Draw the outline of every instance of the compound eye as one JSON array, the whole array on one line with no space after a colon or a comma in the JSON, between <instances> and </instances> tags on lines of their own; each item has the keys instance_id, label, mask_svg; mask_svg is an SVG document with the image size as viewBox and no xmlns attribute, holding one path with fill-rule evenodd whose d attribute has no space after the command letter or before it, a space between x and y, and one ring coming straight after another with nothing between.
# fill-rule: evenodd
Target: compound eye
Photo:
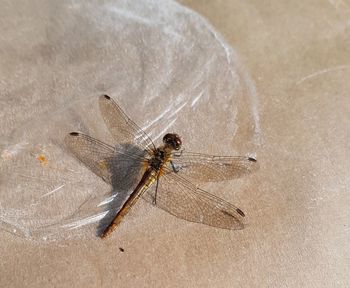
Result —
<instances>
[{"instance_id":1,"label":"compound eye","mask_svg":"<svg viewBox=\"0 0 350 288\"><path fill-rule=\"evenodd\" d=\"M172 140L171 134L166 134L163 138L163 142L166 144L171 144Z\"/></svg>"},{"instance_id":2,"label":"compound eye","mask_svg":"<svg viewBox=\"0 0 350 288\"><path fill-rule=\"evenodd\" d=\"M169 133L163 137L163 142L170 147L175 150L179 150L181 147L182 142L180 138L177 134Z\"/></svg>"}]
</instances>

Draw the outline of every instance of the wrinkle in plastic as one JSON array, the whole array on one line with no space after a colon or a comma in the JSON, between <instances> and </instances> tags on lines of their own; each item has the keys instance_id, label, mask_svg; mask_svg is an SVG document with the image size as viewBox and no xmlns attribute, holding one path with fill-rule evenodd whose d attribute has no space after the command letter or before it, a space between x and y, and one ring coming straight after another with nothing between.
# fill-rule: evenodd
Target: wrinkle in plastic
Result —
<instances>
[{"instance_id":1,"label":"wrinkle in plastic","mask_svg":"<svg viewBox=\"0 0 350 288\"><path fill-rule=\"evenodd\" d=\"M26 24L35 27L46 27L49 36L41 38L46 32L39 31L35 38L30 35L20 43L5 37L11 44L24 54L29 53L31 59L38 59L35 63L13 56L13 61L18 63L19 71L0 71L5 80L0 84L16 101L3 98L7 104L4 113L8 122L15 125L2 125L0 149L0 229L27 239L42 240L54 240L70 238L93 237L108 223L111 204L115 198L126 199L138 177L123 177L129 181L129 191L111 191L111 187L78 162L66 148L63 141L66 134L72 131L80 131L112 145L117 145L106 128L99 112L97 101L98 95L106 93L113 97L133 120L148 133L157 145L166 132L175 132L181 135L186 150L221 155L255 155L261 139L257 100L253 84L233 50L202 17L173 1L118 1L99 3L79 3L74 1L58 4L57 11L48 19ZM21 82L11 83L14 73L24 76ZM35 13L29 10L22 13ZM19 105L22 101L29 104Z\"/></svg>"}]
</instances>

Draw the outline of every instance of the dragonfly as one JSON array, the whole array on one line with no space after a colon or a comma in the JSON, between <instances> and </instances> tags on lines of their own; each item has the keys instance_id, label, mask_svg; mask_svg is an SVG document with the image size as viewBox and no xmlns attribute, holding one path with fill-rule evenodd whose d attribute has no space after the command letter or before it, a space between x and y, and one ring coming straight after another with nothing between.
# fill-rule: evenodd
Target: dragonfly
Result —
<instances>
[{"instance_id":1,"label":"dragonfly","mask_svg":"<svg viewBox=\"0 0 350 288\"><path fill-rule=\"evenodd\" d=\"M99 106L102 117L113 138L118 144L113 146L80 132L71 132L65 138L65 143L71 153L94 173L112 186L116 183L121 181L120 177L128 178L128 171L138 171L132 192L123 203L111 222L104 230L99 237L106 238L114 231L141 196L156 206L179 218L192 222L200 223L219 228L235 230L244 228L244 212L232 204L200 188L199 183L224 181L234 179L253 172L259 167L256 158L241 156L217 156L185 151L182 147L182 141L179 135L175 133L168 133L164 135L162 145L157 147L144 130L131 120L118 104L109 95L100 95L99 100Z\"/></svg>"}]
</instances>

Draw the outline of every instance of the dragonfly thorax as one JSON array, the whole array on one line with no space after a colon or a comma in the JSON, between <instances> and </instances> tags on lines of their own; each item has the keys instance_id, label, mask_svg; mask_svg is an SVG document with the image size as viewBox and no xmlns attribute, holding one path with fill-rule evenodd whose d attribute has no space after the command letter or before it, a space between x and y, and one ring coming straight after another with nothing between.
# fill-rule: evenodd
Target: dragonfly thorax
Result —
<instances>
[{"instance_id":1,"label":"dragonfly thorax","mask_svg":"<svg viewBox=\"0 0 350 288\"><path fill-rule=\"evenodd\" d=\"M163 164L167 157L167 152L162 148L157 148L154 153L153 157L150 159L149 160L149 165L154 169L159 170Z\"/></svg>"}]
</instances>

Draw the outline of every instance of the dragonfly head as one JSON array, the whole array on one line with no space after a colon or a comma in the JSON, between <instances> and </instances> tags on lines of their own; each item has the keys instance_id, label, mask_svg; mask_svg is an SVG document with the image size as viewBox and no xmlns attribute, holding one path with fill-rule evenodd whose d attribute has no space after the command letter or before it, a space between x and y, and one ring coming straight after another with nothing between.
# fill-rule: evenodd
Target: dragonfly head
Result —
<instances>
[{"instance_id":1,"label":"dragonfly head","mask_svg":"<svg viewBox=\"0 0 350 288\"><path fill-rule=\"evenodd\" d=\"M173 150L178 150L181 148L182 142L180 137L179 136L179 135L172 133L167 133L163 138L163 142L166 147L168 147Z\"/></svg>"}]
</instances>

